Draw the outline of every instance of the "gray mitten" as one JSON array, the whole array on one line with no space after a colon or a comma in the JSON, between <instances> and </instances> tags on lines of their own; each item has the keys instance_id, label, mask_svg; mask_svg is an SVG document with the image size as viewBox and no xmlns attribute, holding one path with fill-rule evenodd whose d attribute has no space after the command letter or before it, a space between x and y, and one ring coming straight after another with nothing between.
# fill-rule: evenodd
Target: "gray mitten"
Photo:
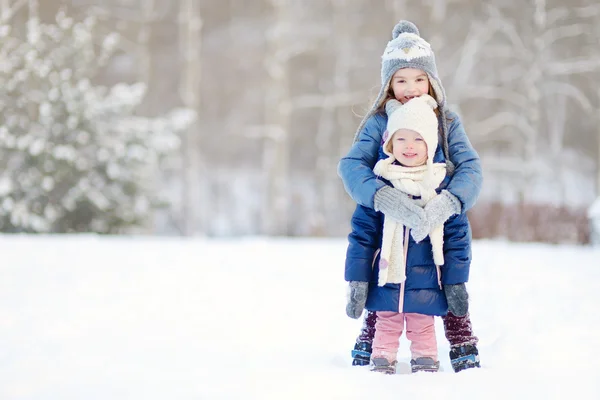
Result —
<instances>
[{"instance_id":1,"label":"gray mitten","mask_svg":"<svg viewBox=\"0 0 600 400\"><path fill-rule=\"evenodd\" d=\"M424 208L426 216L421 224L413 228L411 232L412 237L417 243L423 240L430 232L433 227L442 225L452 216L461 212L461 204L459 199L448 191L443 189L440 194L436 196L427 203Z\"/></svg>"},{"instance_id":2,"label":"gray mitten","mask_svg":"<svg viewBox=\"0 0 600 400\"><path fill-rule=\"evenodd\" d=\"M380 211L386 216L402 224L407 227L412 229L420 225L425 218L425 210L409 198L407 194L398 189L386 185L375 193L374 203L376 211Z\"/></svg>"},{"instance_id":3,"label":"gray mitten","mask_svg":"<svg viewBox=\"0 0 600 400\"><path fill-rule=\"evenodd\" d=\"M418 243L427 237L431 231L432 226L427 219L427 215L426 213L426 218L421 221L421 223L411 230L411 235L416 243Z\"/></svg>"},{"instance_id":4,"label":"gray mitten","mask_svg":"<svg viewBox=\"0 0 600 400\"><path fill-rule=\"evenodd\" d=\"M449 311L456 316L463 317L468 313L468 294L464 283L457 284L445 285L444 284L443 289L447 300Z\"/></svg>"},{"instance_id":5,"label":"gray mitten","mask_svg":"<svg viewBox=\"0 0 600 400\"><path fill-rule=\"evenodd\" d=\"M368 292L368 282L356 281L350 281L349 283L348 296L346 310L347 315L351 318L356 319L360 318L365 306Z\"/></svg>"}]
</instances>

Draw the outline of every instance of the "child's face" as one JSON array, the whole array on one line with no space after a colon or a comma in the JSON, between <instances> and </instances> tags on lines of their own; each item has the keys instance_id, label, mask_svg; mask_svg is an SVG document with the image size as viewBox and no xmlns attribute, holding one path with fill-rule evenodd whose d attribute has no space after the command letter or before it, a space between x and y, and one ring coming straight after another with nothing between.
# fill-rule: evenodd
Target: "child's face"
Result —
<instances>
[{"instance_id":1,"label":"child's face","mask_svg":"<svg viewBox=\"0 0 600 400\"><path fill-rule=\"evenodd\" d=\"M423 70L412 68L404 68L397 71L392 77L390 84L394 94L395 98L403 104L412 98L427 94L429 90L429 80L427 75Z\"/></svg>"},{"instance_id":2,"label":"child's face","mask_svg":"<svg viewBox=\"0 0 600 400\"><path fill-rule=\"evenodd\" d=\"M409 167L421 166L425 164L427 160L427 144L420 134L414 131L406 129L399 129L394 134L391 140L392 146L392 153L396 159L403 165Z\"/></svg>"}]
</instances>

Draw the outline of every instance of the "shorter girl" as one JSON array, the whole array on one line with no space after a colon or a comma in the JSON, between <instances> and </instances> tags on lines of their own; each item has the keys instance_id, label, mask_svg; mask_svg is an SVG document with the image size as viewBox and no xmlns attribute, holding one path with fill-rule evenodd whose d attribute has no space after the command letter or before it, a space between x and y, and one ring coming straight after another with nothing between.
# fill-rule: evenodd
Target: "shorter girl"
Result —
<instances>
[{"instance_id":1,"label":"shorter girl","mask_svg":"<svg viewBox=\"0 0 600 400\"><path fill-rule=\"evenodd\" d=\"M444 229L444 224L432 227L427 238L417 244L412 238L408 228L376 211L359 205L354 213L346 260L346 280L350 282L350 296L346 313L353 318L359 315L366 300L366 308L378 312L371 361L372 371L394 374L400 337L406 324L407 337L411 342L411 371L438 371L439 365L434 323L434 315L446 315L448 306L441 284L465 283L468 278L468 267L453 262L453 250L463 251L465 244L464 229ZM391 185L413 197L421 207L438 195L436 191L446 176L446 163L433 163L434 157L438 144L438 120L434 110L438 103L430 96L426 94L410 99L403 105L396 100L389 100L386 105L388 116L387 130L384 134L382 151L386 156L375 165L373 172ZM458 216L446 223L451 224L467 223Z\"/></svg>"}]
</instances>

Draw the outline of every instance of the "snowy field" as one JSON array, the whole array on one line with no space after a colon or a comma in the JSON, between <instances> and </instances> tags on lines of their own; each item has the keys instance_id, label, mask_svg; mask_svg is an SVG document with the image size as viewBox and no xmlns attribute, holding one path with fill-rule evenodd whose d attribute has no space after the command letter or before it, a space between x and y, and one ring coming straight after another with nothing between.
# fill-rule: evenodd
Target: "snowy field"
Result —
<instances>
[{"instance_id":1,"label":"snowy field","mask_svg":"<svg viewBox=\"0 0 600 400\"><path fill-rule=\"evenodd\" d=\"M350 350L361 323L344 315L346 286L342 276L346 240L277 240L261 238L226 240L76 236L56 237L0 236L0 400L239 399L600 399L600 249L481 241L475 243L470 283L472 319L480 341L482 369L452 373L440 318L437 330L443 373L409 375L407 341L401 338L399 373L389 376L372 373L365 368L350 366Z\"/></svg>"}]
</instances>

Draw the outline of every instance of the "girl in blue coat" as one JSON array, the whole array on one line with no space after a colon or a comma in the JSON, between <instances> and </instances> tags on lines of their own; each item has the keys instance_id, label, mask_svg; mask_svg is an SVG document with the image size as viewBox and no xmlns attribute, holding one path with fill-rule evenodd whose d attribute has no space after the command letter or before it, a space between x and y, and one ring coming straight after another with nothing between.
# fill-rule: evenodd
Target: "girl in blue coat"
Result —
<instances>
[{"instance_id":1,"label":"girl in blue coat","mask_svg":"<svg viewBox=\"0 0 600 400\"><path fill-rule=\"evenodd\" d=\"M430 227L427 238L417 244L410 238L409 229L402 224L373 210L359 206L352 219L353 230L349 237L350 242L346 262L346 278L356 287L369 285L365 308L378 312L371 359L372 370L387 373L394 373L399 339L406 323L407 338L411 341L412 371L437 371L439 367L433 315L446 315L447 303L441 285L464 283L468 279L469 255L464 251L469 248L468 224L463 218L453 219L446 230L443 224ZM438 196L436 190L446 176L446 163L433 161L438 142L438 121L433 109L437 108L436 100L426 94L408 101L403 105L395 100L389 100L386 106L389 116L382 149L386 156L375 165L374 172L395 187L413 198L418 206L423 206ZM375 260L375 269L370 264L364 260ZM352 300L348 311L353 311Z\"/></svg>"},{"instance_id":2,"label":"girl in blue coat","mask_svg":"<svg viewBox=\"0 0 600 400\"><path fill-rule=\"evenodd\" d=\"M466 221L466 229L462 232L471 242L466 213L474 204L481 190L482 178L479 157L469 142L459 117L447 109L444 90L438 75L433 52L429 44L420 37L417 27L408 21L400 21L396 26L382 57L381 90L372 108L360 125L350 152L339 163L338 172L348 193L365 210L378 211L410 228L410 234L415 243L421 242L433 226L438 226L445 222L447 227L457 219ZM389 186L372 171L380 156L380 148L387 121L384 107L388 100L395 99L404 104L410 99L427 93L436 99L439 128L439 145L435 153L434 162L445 162L447 166L447 176L440 186L442 192L423 208L415 204L406 194L395 188ZM443 284L443 291L448 301L449 313L443 318L446 337L451 345L450 357L455 371L479 366L479 357L476 345L478 340L473 333L467 307L467 292L464 284ZM372 311L365 315L365 324L353 351L353 365L364 365L369 360L376 316ZM360 317L365 299L366 287L351 285L351 293L354 303L347 312L356 318ZM470 247L465 247L465 253L470 256ZM414 74L414 70L419 70L421 74Z\"/></svg>"}]
</instances>

